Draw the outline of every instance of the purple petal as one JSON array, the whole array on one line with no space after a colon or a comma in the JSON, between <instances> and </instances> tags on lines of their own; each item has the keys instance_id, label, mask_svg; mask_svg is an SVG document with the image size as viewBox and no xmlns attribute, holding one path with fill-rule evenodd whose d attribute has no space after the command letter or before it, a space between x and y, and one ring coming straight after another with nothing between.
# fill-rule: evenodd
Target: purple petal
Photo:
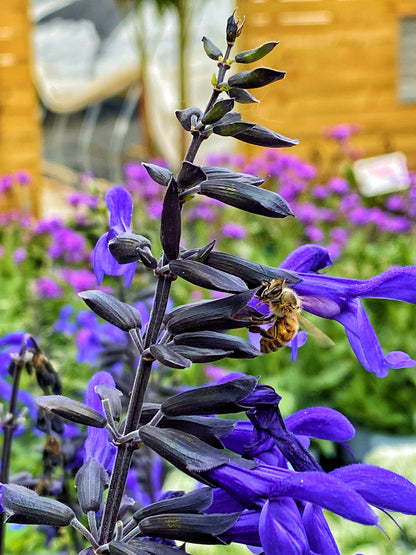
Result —
<instances>
[{"instance_id":1,"label":"purple petal","mask_svg":"<svg viewBox=\"0 0 416 555\"><path fill-rule=\"evenodd\" d=\"M406 514L416 515L416 486L402 476L391 471L374 465L364 464L355 464L339 468L331 472L331 474L354 489L369 503L382 509L396 511Z\"/></svg>"},{"instance_id":2,"label":"purple petal","mask_svg":"<svg viewBox=\"0 0 416 555\"><path fill-rule=\"evenodd\" d=\"M326 407L312 407L297 412L285 418L285 425L292 433L315 438L333 441L343 442L348 440L355 436L355 429L346 417L336 410Z\"/></svg>"},{"instance_id":3,"label":"purple petal","mask_svg":"<svg viewBox=\"0 0 416 555\"><path fill-rule=\"evenodd\" d=\"M400 351L392 351L385 356L385 360L390 368L398 369L403 368L408 368L412 367L416 365L416 361L411 358L407 353Z\"/></svg>"},{"instance_id":4,"label":"purple petal","mask_svg":"<svg viewBox=\"0 0 416 555\"><path fill-rule=\"evenodd\" d=\"M321 269L332 265L332 261L326 248L322 246L314 244L307 244L299 247L290 253L280 265L283 268L290 269L297 272L316 272Z\"/></svg>"},{"instance_id":5,"label":"purple petal","mask_svg":"<svg viewBox=\"0 0 416 555\"><path fill-rule=\"evenodd\" d=\"M340 555L340 553L321 508L308 502L305 506L302 517L309 543L309 546L312 552L322 555Z\"/></svg>"},{"instance_id":6,"label":"purple petal","mask_svg":"<svg viewBox=\"0 0 416 555\"><path fill-rule=\"evenodd\" d=\"M260 539L265 555L302 555L308 552L308 544L302 521L299 512L294 501L290 499L281 499L270 502L266 500L260 516L259 527Z\"/></svg>"},{"instance_id":7,"label":"purple petal","mask_svg":"<svg viewBox=\"0 0 416 555\"><path fill-rule=\"evenodd\" d=\"M105 197L107 206L110 212L110 224L111 228L121 226L122 231L128 231L131 222L133 211L133 201L131 195L123 186L119 185L113 187L107 192Z\"/></svg>"},{"instance_id":8,"label":"purple petal","mask_svg":"<svg viewBox=\"0 0 416 555\"><path fill-rule=\"evenodd\" d=\"M377 523L378 518L371 508L359 494L351 487L346 486L341 480L334 479L334 476L326 474L323 472L308 472L295 473L276 484L270 492L269 496L286 496L314 503L343 517L362 524L373 525Z\"/></svg>"},{"instance_id":9,"label":"purple petal","mask_svg":"<svg viewBox=\"0 0 416 555\"><path fill-rule=\"evenodd\" d=\"M306 343L307 339L307 334L305 331L301 331L296 334L294 338L287 343L287 346L291 347L291 359L293 363L296 359L297 357L298 349L301 347Z\"/></svg>"}]
</instances>

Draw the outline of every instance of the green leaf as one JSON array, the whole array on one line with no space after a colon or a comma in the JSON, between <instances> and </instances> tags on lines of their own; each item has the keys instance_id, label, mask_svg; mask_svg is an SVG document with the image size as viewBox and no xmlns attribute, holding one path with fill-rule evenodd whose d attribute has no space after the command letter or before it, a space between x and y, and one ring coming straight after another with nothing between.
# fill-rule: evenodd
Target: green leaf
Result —
<instances>
[{"instance_id":1,"label":"green leaf","mask_svg":"<svg viewBox=\"0 0 416 555\"><path fill-rule=\"evenodd\" d=\"M204 48L205 51L209 58L213 60L217 60L221 57L223 57L223 53L222 52L211 40L204 36L203 36L202 40Z\"/></svg>"},{"instance_id":2,"label":"green leaf","mask_svg":"<svg viewBox=\"0 0 416 555\"><path fill-rule=\"evenodd\" d=\"M231 87L235 87L247 89L263 87L275 81L283 79L286 73L281 71L265 67L260 67L255 69L234 74L229 77L228 83Z\"/></svg>"}]
</instances>

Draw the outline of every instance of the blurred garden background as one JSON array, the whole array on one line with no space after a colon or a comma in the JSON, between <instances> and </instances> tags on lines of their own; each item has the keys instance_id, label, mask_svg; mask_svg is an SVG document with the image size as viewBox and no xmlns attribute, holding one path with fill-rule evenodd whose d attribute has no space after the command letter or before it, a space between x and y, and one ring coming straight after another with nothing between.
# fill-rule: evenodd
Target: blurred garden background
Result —
<instances>
[{"instance_id":1,"label":"blurred garden background","mask_svg":"<svg viewBox=\"0 0 416 555\"><path fill-rule=\"evenodd\" d=\"M297 219L264 223L256 215L238 212L206 197L194 200L184 209L184 241L201 246L215 239L218 250L228 252L231 241L236 255L275 267L296 247L306 242L326 245L334 262L334 275L364 280L393 266L416 264L416 5L414 0L206 0L2 0L0 9L0 394L5 401L10 393L8 370L9 353L16 351L24 331L35 336L61 376L64 394L82 398L86 383L97 369L110 369L128 392L135 362L125 334L88 311L76 292L97 287L92 267L92 252L98 238L109 226L104 197L111 184L124 184L135 200L132 229L151 238L156 246L163 190L149 176L140 163L156 161L176 172L188 143L174 115L175 109L205 105L216 64L204 55L201 40L204 34L219 45L224 43L224 22L233 10L247 21L237 49L245 50L270 40L279 40L266 64L287 72L285 79L261 92L260 103L240 104L243 117L301 141L295 148L273 151L218 137L204 142L198 163L224 166L269 178L264 186L280 193L290 204ZM287 413L309 406L325 405L342 411L358 429L354 449L358 460L378 461L416 481L416 368L393 370L383 380L364 370L354 356L339 324L315 318L313 322L335 341L330 356L311 340L302 347L293 363L289 348L251 361L227 360L223 367L195 365L177 375L159 368L160 385L207 383L230 370L260 375L283 395L282 410ZM364 303L384 350L403 350L416 358L413 306L375 299ZM358 532L342 525L337 533L346 553L395 554L416 553L416 532L404 524L405 536L386 523L392 542L386 542L380 531ZM37 470L41 464L42 438L27 426L20 431L26 441L15 442L11 473ZM122 281L106 276L101 288L137 304L145 316L153 293L148 273L137 273L132 287L126 291ZM47 553L66 545L64 539L54 537L52 547L44 549L45 538L32 538L33 530L22 527L9 539L12 553ZM316 443L321 462L328 469L338 461L350 462L348 453ZM200 298L200 292L179 279L173 290L172 306ZM27 396L20 399L33 416L31 394L40 394L31 376L24 377ZM244 553L224 547L218 553ZM176 473L167 480L181 480Z\"/></svg>"}]
</instances>

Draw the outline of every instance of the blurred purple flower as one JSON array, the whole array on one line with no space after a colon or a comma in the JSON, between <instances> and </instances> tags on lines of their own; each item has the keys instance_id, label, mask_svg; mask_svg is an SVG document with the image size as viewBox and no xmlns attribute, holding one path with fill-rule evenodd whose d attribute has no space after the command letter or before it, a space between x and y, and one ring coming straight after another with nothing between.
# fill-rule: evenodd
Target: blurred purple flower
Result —
<instances>
[{"instance_id":1,"label":"blurred purple flower","mask_svg":"<svg viewBox=\"0 0 416 555\"><path fill-rule=\"evenodd\" d=\"M234 239L240 240L245 239L247 235L247 232L243 225L231 222L227 222L222 228L221 232L223 236Z\"/></svg>"},{"instance_id":2,"label":"blurred purple flower","mask_svg":"<svg viewBox=\"0 0 416 555\"><path fill-rule=\"evenodd\" d=\"M84 291L90 289L94 289L96 281L95 276L92 272L86 269L76 269L64 268L61 272L62 277L65 281L71 285L75 292L79 292Z\"/></svg>"},{"instance_id":3,"label":"blurred purple flower","mask_svg":"<svg viewBox=\"0 0 416 555\"><path fill-rule=\"evenodd\" d=\"M308 225L310 226L306 226L304 232L306 237L310 240L314 242L321 242L324 238L324 232L319 227L312 225Z\"/></svg>"},{"instance_id":4,"label":"blurred purple flower","mask_svg":"<svg viewBox=\"0 0 416 555\"><path fill-rule=\"evenodd\" d=\"M62 219L57 217L49 218L40 219L37 224L34 230L34 234L52 233L64 227L64 223Z\"/></svg>"},{"instance_id":5,"label":"blurred purple flower","mask_svg":"<svg viewBox=\"0 0 416 555\"><path fill-rule=\"evenodd\" d=\"M13 256L14 262L17 264L19 264L25 260L27 256L27 254L26 250L22 247L19 247L14 251Z\"/></svg>"},{"instance_id":6,"label":"blurred purple flower","mask_svg":"<svg viewBox=\"0 0 416 555\"><path fill-rule=\"evenodd\" d=\"M6 174L7 175L0 176L0 194L10 190L12 188L14 180L12 175Z\"/></svg>"},{"instance_id":7,"label":"blurred purple flower","mask_svg":"<svg viewBox=\"0 0 416 555\"><path fill-rule=\"evenodd\" d=\"M331 191L330 191L329 187L325 186L326 185L318 184L320 185L315 185L311 190L312 196L316 198L317 199L325 199L330 195Z\"/></svg>"},{"instance_id":8,"label":"blurred purple flower","mask_svg":"<svg viewBox=\"0 0 416 555\"><path fill-rule=\"evenodd\" d=\"M133 279L137 263L119 264L112 255L108 247L109 241L119 235L127 231L132 231L130 226L133 212L133 204L132 197L123 186L113 186L106 194L106 203L110 213L110 230L99 238L94 250L93 266L98 285L102 282L105 274L110 275L124 275L126 287L130 286Z\"/></svg>"},{"instance_id":9,"label":"blurred purple flower","mask_svg":"<svg viewBox=\"0 0 416 555\"><path fill-rule=\"evenodd\" d=\"M360 128L358 124L353 123L351 124L339 124L330 128L324 130L324 135L330 138L332 138L341 142L344 142L351 137L350 136L359 132Z\"/></svg>"},{"instance_id":10,"label":"blurred purple flower","mask_svg":"<svg viewBox=\"0 0 416 555\"><path fill-rule=\"evenodd\" d=\"M31 176L29 172L25 170L18 170L15 172L15 176L16 180L20 185L25 186L31 184L32 180Z\"/></svg>"},{"instance_id":11,"label":"blurred purple flower","mask_svg":"<svg viewBox=\"0 0 416 555\"><path fill-rule=\"evenodd\" d=\"M157 199L153 199L153 200L149 202L147 209L147 213L150 219L159 219L161 218L163 203L161 200Z\"/></svg>"},{"instance_id":12,"label":"blurred purple flower","mask_svg":"<svg viewBox=\"0 0 416 555\"><path fill-rule=\"evenodd\" d=\"M77 328L75 323L71 319L74 313L74 308L70 305L64 305L60 311L57 319L54 326L54 331L60 333L64 333L69 335L73 335Z\"/></svg>"},{"instance_id":13,"label":"blurred purple flower","mask_svg":"<svg viewBox=\"0 0 416 555\"><path fill-rule=\"evenodd\" d=\"M55 282L52 278L46 277L40 277L35 282L35 290L37 295L42 298L59 298L63 296L63 291L59 284Z\"/></svg>"},{"instance_id":14,"label":"blurred purple flower","mask_svg":"<svg viewBox=\"0 0 416 555\"><path fill-rule=\"evenodd\" d=\"M89 208L96 208L99 203L98 198L92 194L87 192L80 192L76 191L71 193L67 196L67 200L70 205L76 207L85 206Z\"/></svg>"},{"instance_id":15,"label":"blurred purple flower","mask_svg":"<svg viewBox=\"0 0 416 555\"><path fill-rule=\"evenodd\" d=\"M189 210L187 214L187 220L190 221L201 219L207 222L211 222L215 220L215 215L211 207L204 203L201 203Z\"/></svg>"},{"instance_id":16,"label":"blurred purple flower","mask_svg":"<svg viewBox=\"0 0 416 555\"><path fill-rule=\"evenodd\" d=\"M62 257L66 263L72 263L81 262L85 256L86 242L85 238L79 233L67 227L63 227L55 230L51 233L52 238L52 242L48 250L48 254L54 259Z\"/></svg>"},{"instance_id":17,"label":"blurred purple flower","mask_svg":"<svg viewBox=\"0 0 416 555\"><path fill-rule=\"evenodd\" d=\"M387 197L385 204L386 209L393 212L402 212L406 211L408 205L408 201L402 196L398 194L392 194Z\"/></svg>"},{"instance_id":18,"label":"blurred purple flower","mask_svg":"<svg viewBox=\"0 0 416 555\"><path fill-rule=\"evenodd\" d=\"M328 181L328 186L331 191L332 192L339 195L344 195L348 193L350 188L350 186L349 182L345 179L344 178L335 176L335 177L330 178Z\"/></svg>"}]
</instances>

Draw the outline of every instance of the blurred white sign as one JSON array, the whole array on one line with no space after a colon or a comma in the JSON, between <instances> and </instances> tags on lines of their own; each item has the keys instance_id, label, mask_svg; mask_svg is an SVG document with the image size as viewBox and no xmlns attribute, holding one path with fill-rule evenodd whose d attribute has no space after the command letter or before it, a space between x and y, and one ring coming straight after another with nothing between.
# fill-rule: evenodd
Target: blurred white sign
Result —
<instances>
[{"instance_id":1,"label":"blurred white sign","mask_svg":"<svg viewBox=\"0 0 416 555\"><path fill-rule=\"evenodd\" d=\"M410 183L405 154L398 152L388 154L359 160L353 163L354 173L362 195L369 197L393 192L409 188Z\"/></svg>"}]
</instances>

